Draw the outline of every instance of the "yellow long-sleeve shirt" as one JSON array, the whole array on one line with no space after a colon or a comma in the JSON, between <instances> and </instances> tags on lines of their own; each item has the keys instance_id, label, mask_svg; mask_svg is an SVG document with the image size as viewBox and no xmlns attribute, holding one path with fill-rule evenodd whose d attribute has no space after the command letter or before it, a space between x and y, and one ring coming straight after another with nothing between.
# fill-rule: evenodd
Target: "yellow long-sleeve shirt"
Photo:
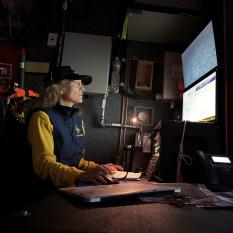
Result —
<instances>
[{"instance_id":1,"label":"yellow long-sleeve shirt","mask_svg":"<svg viewBox=\"0 0 233 233\"><path fill-rule=\"evenodd\" d=\"M53 126L51 123L49 117L44 111L39 111L32 114L28 129L28 140L32 147L32 154L33 168L36 174L43 180L51 180L56 187L72 186L75 184L77 176L85 170L92 167L96 167L96 163L87 161L81 158L78 168L69 166L58 162L54 151Z\"/></svg>"}]
</instances>

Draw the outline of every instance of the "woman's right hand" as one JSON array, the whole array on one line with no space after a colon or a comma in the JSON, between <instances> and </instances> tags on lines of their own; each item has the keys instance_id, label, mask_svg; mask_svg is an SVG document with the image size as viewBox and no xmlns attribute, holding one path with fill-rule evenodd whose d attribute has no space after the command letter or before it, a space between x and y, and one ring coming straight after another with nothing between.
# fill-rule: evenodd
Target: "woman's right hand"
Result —
<instances>
[{"instance_id":1,"label":"woman's right hand","mask_svg":"<svg viewBox=\"0 0 233 233\"><path fill-rule=\"evenodd\" d=\"M89 169L81 173L77 176L77 181L88 182L90 182L94 184L107 184L107 180L104 177L109 174L111 174L111 171L107 166L103 165L97 165L97 166L93 168L89 168Z\"/></svg>"}]
</instances>

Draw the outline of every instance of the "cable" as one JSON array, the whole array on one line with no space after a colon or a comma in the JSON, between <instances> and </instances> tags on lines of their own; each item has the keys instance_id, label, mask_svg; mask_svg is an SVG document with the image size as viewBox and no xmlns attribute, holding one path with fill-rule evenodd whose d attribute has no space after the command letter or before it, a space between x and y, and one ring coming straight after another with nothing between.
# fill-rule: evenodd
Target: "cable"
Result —
<instances>
[{"instance_id":1,"label":"cable","mask_svg":"<svg viewBox=\"0 0 233 233\"><path fill-rule=\"evenodd\" d=\"M138 137L135 145L137 147L139 147L139 143L141 140L141 146L143 149L143 137L144 137L143 133L143 129L141 125L139 125L139 130L138 134L139 138Z\"/></svg>"},{"instance_id":2,"label":"cable","mask_svg":"<svg viewBox=\"0 0 233 233\"><path fill-rule=\"evenodd\" d=\"M121 178L117 179L120 180L126 180L127 177L129 173L128 170L125 175Z\"/></svg>"},{"instance_id":3,"label":"cable","mask_svg":"<svg viewBox=\"0 0 233 233\"><path fill-rule=\"evenodd\" d=\"M156 180L156 181L163 182L165 181L157 175L155 174L153 175Z\"/></svg>"},{"instance_id":4,"label":"cable","mask_svg":"<svg viewBox=\"0 0 233 233\"><path fill-rule=\"evenodd\" d=\"M184 125L183 129L182 136L180 144L180 148L179 153L177 159L177 167L176 178L176 182L181 182L183 181L181 173L181 163L183 159L186 165L191 166L192 164L192 158L189 156L184 154L183 151L183 144L184 138L186 127L186 122L188 121L184 121Z\"/></svg>"}]
</instances>

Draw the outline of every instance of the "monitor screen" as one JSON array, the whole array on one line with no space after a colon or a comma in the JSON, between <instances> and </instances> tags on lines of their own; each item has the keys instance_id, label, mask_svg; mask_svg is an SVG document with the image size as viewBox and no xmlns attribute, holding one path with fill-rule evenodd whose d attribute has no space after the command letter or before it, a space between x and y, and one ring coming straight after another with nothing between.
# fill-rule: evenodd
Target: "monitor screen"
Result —
<instances>
[{"instance_id":1,"label":"monitor screen","mask_svg":"<svg viewBox=\"0 0 233 233\"><path fill-rule=\"evenodd\" d=\"M217 66L217 60L215 43L214 36L212 21L209 22L209 23L199 34L182 54L182 61L184 81L184 87L186 88L188 87L198 79L213 69Z\"/></svg>"},{"instance_id":2,"label":"monitor screen","mask_svg":"<svg viewBox=\"0 0 233 233\"><path fill-rule=\"evenodd\" d=\"M210 74L202 80L183 93L183 100L182 117L183 122L184 120L194 122L205 122L214 121L216 118L216 71L214 71L214 72Z\"/></svg>"}]
</instances>

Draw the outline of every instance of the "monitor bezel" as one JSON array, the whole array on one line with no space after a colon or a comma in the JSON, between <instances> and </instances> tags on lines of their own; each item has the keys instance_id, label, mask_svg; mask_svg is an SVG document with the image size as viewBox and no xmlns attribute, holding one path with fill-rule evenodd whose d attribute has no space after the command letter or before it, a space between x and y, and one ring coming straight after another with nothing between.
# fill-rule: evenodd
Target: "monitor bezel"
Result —
<instances>
[{"instance_id":1,"label":"monitor bezel","mask_svg":"<svg viewBox=\"0 0 233 233\"><path fill-rule=\"evenodd\" d=\"M216 74L216 81L215 98L215 119L208 121L201 120L199 121L191 121L194 122L210 122L217 123L218 121L219 110L218 97L217 93L218 93L219 86L218 81L219 83L218 72L218 67L215 67L200 78L194 82L193 81L192 85L191 85L184 89L183 94L189 90L196 85L215 72ZM184 101L182 98L182 121L186 121L187 120L183 120L183 101Z\"/></svg>"},{"instance_id":2,"label":"monitor bezel","mask_svg":"<svg viewBox=\"0 0 233 233\"><path fill-rule=\"evenodd\" d=\"M210 23L212 24L213 34L214 40L215 50L217 65L210 70L206 73L201 76L191 83L189 84L185 87L185 78L183 75L184 81L184 92L187 89L192 87L196 83L203 77L209 73L210 73L218 67L219 65L218 53L217 38L215 31L214 21L212 20L210 20L203 28L198 34L185 49L182 53L181 55L182 63L182 67L183 65L183 55L187 50L200 35L205 29L209 24Z\"/></svg>"}]
</instances>

